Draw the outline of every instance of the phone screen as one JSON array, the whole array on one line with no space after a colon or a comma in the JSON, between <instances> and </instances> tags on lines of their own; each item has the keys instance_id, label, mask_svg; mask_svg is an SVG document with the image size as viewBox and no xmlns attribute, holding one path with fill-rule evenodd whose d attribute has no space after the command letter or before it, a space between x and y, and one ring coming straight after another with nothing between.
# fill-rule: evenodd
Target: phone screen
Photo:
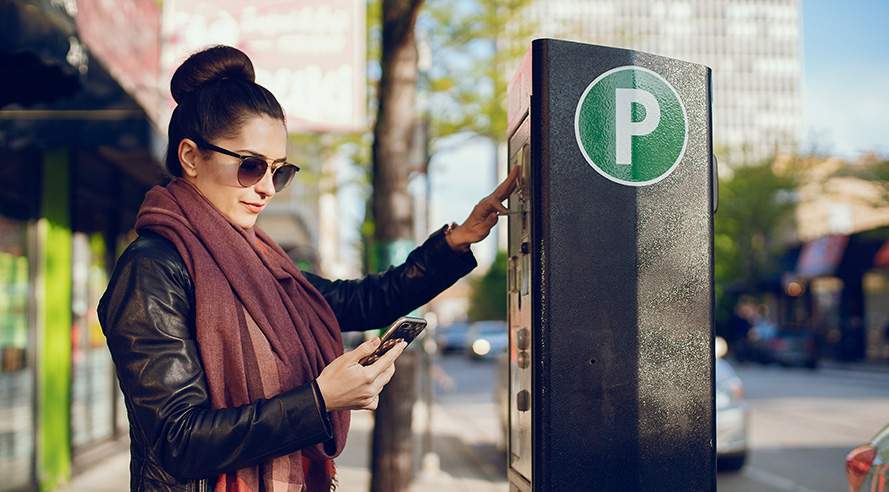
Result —
<instances>
[{"instance_id":1,"label":"phone screen","mask_svg":"<svg viewBox=\"0 0 889 492\"><path fill-rule=\"evenodd\" d=\"M393 347L402 340L410 344L423 330L427 324L426 320L422 318L412 317L400 317L382 336L380 346L371 354L360 360L359 363L366 366L372 364Z\"/></svg>"}]
</instances>

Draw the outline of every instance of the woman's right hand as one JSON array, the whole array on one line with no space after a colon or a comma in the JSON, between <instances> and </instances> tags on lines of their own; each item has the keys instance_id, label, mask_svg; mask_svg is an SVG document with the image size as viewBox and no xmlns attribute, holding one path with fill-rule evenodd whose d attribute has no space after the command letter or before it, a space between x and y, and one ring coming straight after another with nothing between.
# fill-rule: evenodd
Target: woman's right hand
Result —
<instances>
[{"instance_id":1,"label":"woman's right hand","mask_svg":"<svg viewBox=\"0 0 889 492\"><path fill-rule=\"evenodd\" d=\"M375 350L380 344L380 339L376 337L363 343L354 350L337 358L324 368L316 380L317 385L325 404L327 411L369 409L376 409L379 399L379 393L391 378L395 371L394 362L408 344L401 341L370 366L362 366L358 361Z\"/></svg>"}]
</instances>

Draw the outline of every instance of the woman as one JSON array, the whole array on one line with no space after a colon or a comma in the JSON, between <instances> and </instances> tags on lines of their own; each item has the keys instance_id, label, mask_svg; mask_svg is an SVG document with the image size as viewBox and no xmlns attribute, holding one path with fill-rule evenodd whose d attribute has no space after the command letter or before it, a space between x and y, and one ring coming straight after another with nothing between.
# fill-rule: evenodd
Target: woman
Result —
<instances>
[{"instance_id":1,"label":"woman","mask_svg":"<svg viewBox=\"0 0 889 492\"><path fill-rule=\"evenodd\" d=\"M412 253L404 265L359 280L331 281L299 272L280 247L253 224L275 193L286 187L298 169L285 161L286 134L283 110L272 94L254 82L253 66L247 56L234 48L219 46L192 55L176 70L170 85L177 104L170 123L166 166L172 180L147 192L135 225L139 236L122 255L99 307L99 316L115 364L128 411L131 442L131 489L135 491L176 490L258 491L263 490L330 490L334 475L332 459L343 450L352 409L376 409L379 393L394 373L394 361L406 346L403 342L369 367L356 362L380 345L377 338L344 355L341 331L378 328L430 300L476 266L468 246L487 236L515 183L516 171L490 196L480 202L463 225L443 227Z\"/></svg>"}]
</instances>

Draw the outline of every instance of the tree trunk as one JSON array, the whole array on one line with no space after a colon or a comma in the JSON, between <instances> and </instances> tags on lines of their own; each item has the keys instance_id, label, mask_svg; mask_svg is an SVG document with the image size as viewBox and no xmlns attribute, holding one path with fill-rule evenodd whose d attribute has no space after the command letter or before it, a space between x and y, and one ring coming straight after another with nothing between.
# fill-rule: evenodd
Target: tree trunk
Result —
<instances>
[{"instance_id":1,"label":"tree trunk","mask_svg":"<svg viewBox=\"0 0 889 492\"><path fill-rule=\"evenodd\" d=\"M414 441L412 431L412 410L417 394L416 384L418 365L418 357L415 351L403 353L396 362L396 373L381 394L375 417L371 454L371 492L408 492L412 481L414 469Z\"/></svg>"},{"instance_id":2,"label":"tree trunk","mask_svg":"<svg viewBox=\"0 0 889 492\"><path fill-rule=\"evenodd\" d=\"M392 263L394 250L413 238L413 217L411 199L408 192L411 141L414 135L415 120L414 107L418 72L414 28L422 0L382 0L382 47L378 113L374 129L373 158L373 191L372 206L375 246L382 254L377 265L381 271ZM412 434L412 408L417 395L416 383L417 357L415 351L406 351L397 362L395 375L381 394L379 404L375 414L371 458L371 492L404 492L409 489L413 474L414 450Z\"/></svg>"},{"instance_id":3,"label":"tree trunk","mask_svg":"<svg viewBox=\"0 0 889 492\"><path fill-rule=\"evenodd\" d=\"M381 75L379 86L379 107L374 131L373 156L373 214L375 225L375 239L384 242L412 238L412 210L408 187L411 143L414 135L416 123L414 109L418 73L417 62L418 56L415 43L414 28L417 16L422 0L383 0L382 9L383 22L382 35Z\"/></svg>"}]
</instances>

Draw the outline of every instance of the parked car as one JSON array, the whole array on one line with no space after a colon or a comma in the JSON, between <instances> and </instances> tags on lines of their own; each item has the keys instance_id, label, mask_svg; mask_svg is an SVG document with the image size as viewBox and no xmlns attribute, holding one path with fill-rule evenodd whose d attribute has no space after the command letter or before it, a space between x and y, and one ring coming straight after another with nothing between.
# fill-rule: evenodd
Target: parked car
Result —
<instances>
[{"instance_id":1,"label":"parked car","mask_svg":"<svg viewBox=\"0 0 889 492\"><path fill-rule=\"evenodd\" d=\"M784 366L803 366L812 369L817 368L819 360L817 341L815 335L810 330L792 329L782 329L774 336L766 341L766 350L768 362L777 363Z\"/></svg>"},{"instance_id":2,"label":"parked car","mask_svg":"<svg viewBox=\"0 0 889 492\"><path fill-rule=\"evenodd\" d=\"M715 362L715 389L717 470L722 471L732 471L741 469L745 464L748 452L749 402L745 399L743 384L727 360L718 355Z\"/></svg>"},{"instance_id":3,"label":"parked car","mask_svg":"<svg viewBox=\"0 0 889 492\"><path fill-rule=\"evenodd\" d=\"M474 360L489 359L494 359L501 352L506 350L508 343L507 325L505 321L481 321L470 324L465 346L465 352L468 357Z\"/></svg>"},{"instance_id":4,"label":"parked car","mask_svg":"<svg viewBox=\"0 0 889 492\"><path fill-rule=\"evenodd\" d=\"M889 425L887 425L867 444L857 447L846 456L846 477L850 492L889 492Z\"/></svg>"},{"instance_id":5,"label":"parked car","mask_svg":"<svg viewBox=\"0 0 889 492\"><path fill-rule=\"evenodd\" d=\"M436 335L436 340L440 353L464 352L466 341L468 336L469 324L465 322L458 322L445 326L437 328Z\"/></svg>"},{"instance_id":6,"label":"parked car","mask_svg":"<svg viewBox=\"0 0 889 492\"><path fill-rule=\"evenodd\" d=\"M752 361L767 364L777 363L783 366L803 366L813 369L817 368L819 361L819 350L815 334L809 330L784 327L771 332L762 332L756 328L752 328L746 339L741 341L736 347L735 356L741 362Z\"/></svg>"}]
</instances>

